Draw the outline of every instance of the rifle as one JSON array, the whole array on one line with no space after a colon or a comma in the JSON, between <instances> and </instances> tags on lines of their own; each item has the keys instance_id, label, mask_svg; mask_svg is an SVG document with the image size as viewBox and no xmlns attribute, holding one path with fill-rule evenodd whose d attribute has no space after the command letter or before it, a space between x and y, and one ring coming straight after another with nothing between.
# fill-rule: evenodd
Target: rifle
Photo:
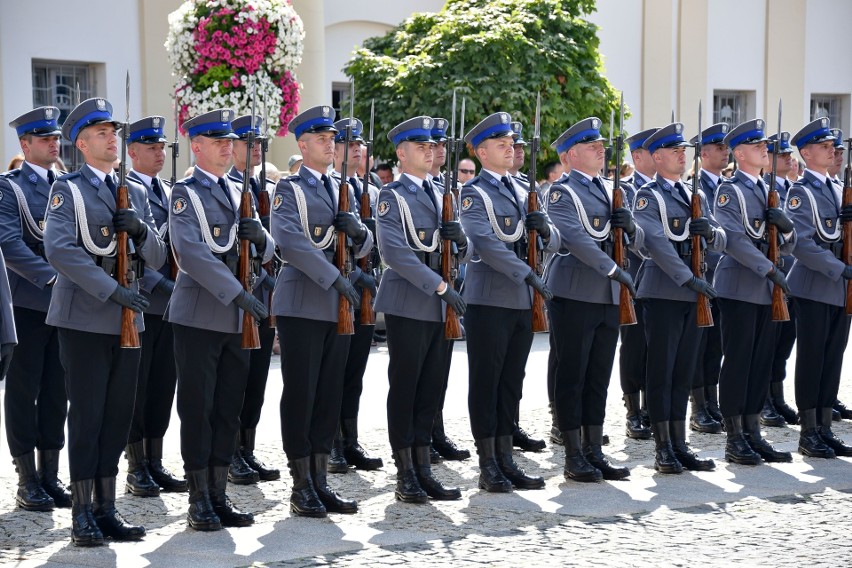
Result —
<instances>
[{"instance_id":1,"label":"rifle","mask_svg":"<svg viewBox=\"0 0 852 568\"><path fill-rule=\"evenodd\" d=\"M781 130L782 102L779 98L778 115L778 129L772 161L772 167L767 199L767 208L775 208L779 206L780 198L776 185L778 147L781 141ZM772 321L789 321L790 317L783 288L777 285L773 285L772 298ZM776 226L768 224L766 234L767 232L768 247L767 256L773 264L775 270L779 270L780 253L778 243L778 230Z\"/></svg>"},{"instance_id":2,"label":"rifle","mask_svg":"<svg viewBox=\"0 0 852 568\"><path fill-rule=\"evenodd\" d=\"M634 325L638 323L633 300L626 285L621 284L619 297L620 325ZM613 259L619 268L627 270L627 257L625 249L623 228L612 228L613 248ZM623 131L624 108L622 91L620 101L619 133L615 140L615 154L616 164L621 164L624 138ZM612 210L624 207L623 196L617 172L613 184Z\"/></svg>"},{"instance_id":3,"label":"rifle","mask_svg":"<svg viewBox=\"0 0 852 568\"><path fill-rule=\"evenodd\" d=\"M847 144L849 148L847 152L847 163L844 174L844 185L842 199L842 206L847 207L852 206L852 138L846 140ZM848 265L852 263L852 222L848 221L844 223L842 231L842 254L844 263ZM852 315L852 281L847 281L846 288L846 315Z\"/></svg>"},{"instance_id":4,"label":"rifle","mask_svg":"<svg viewBox=\"0 0 852 568\"><path fill-rule=\"evenodd\" d=\"M129 109L130 87L129 70L126 76L126 118L121 130L122 145L119 172L119 181L116 193L116 209L131 209L126 178L126 162L127 142L129 135ZM136 277L130 266L128 243L128 234L122 231L116 233L117 244L116 263L116 279L119 285L128 288ZM121 315L120 348L140 348L140 340L136 323L136 312L127 307L122 307Z\"/></svg>"},{"instance_id":5,"label":"rifle","mask_svg":"<svg viewBox=\"0 0 852 568\"><path fill-rule=\"evenodd\" d=\"M701 101L699 101L698 122L698 137L695 146L691 203L691 216L693 220L703 216L700 197L698 191L700 183L700 177L699 162L701 150L702 116L702 110ZM691 238L692 243L691 269L694 276L703 279L705 274L705 265L704 261L705 253L701 246L701 236L696 235ZM702 294L697 294L696 305L697 327L713 327L714 323L708 298Z\"/></svg>"},{"instance_id":6,"label":"rifle","mask_svg":"<svg viewBox=\"0 0 852 568\"><path fill-rule=\"evenodd\" d=\"M344 147L344 155L341 167L341 178L339 189L338 212L349 212L350 208L349 197L349 187L347 175L347 166L349 145L351 137L352 123L354 115L354 78L350 85L350 105L349 120L345 128ZM337 231L337 244L335 254L335 264L343 277L347 279L352 270L351 261L349 257L348 237L344 231ZM339 295L337 334L342 335L354 335L354 315L352 306L344 295Z\"/></svg>"},{"instance_id":7,"label":"rifle","mask_svg":"<svg viewBox=\"0 0 852 568\"><path fill-rule=\"evenodd\" d=\"M448 288L454 288L454 283L457 276L457 258L455 254L457 250L456 244L449 240L443 240L441 244L441 275ZM444 192L442 198L442 223L456 221L452 190L458 182L457 168L452 164L453 160L450 158L447 171L448 179L445 179ZM455 126L456 94L454 90L451 111L451 131L447 142L448 148L448 158L455 154L456 166L464 134L464 98L462 103L461 118L461 129L459 139L455 140ZM446 309L445 326L445 338L449 340L462 339L462 334L460 320L458 315L453 308L448 305Z\"/></svg>"},{"instance_id":8,"label":"rifle","mask_svg":"<svg viewBox=\"0 0 852 568\"><path fill-rule=\"evenodd\" d=\"M374 99L371 103L369 137L365 145L365 171L363 179L363 189L360 200L360 216L363 222L372 219L371 205L369 192L370 174L369 164L373 140L374 120ZM372 292L365 286L362 288L361 299L360 325L375 325L375 314L372 303ZM359 267L365 273L369 274L373 272L373 256L372 252L359 259Z\"/></svg>"},{"instance_id":9,"label":"rifle","mask_svg":"<svg viewBox=\"0 0 852 568\"><path fill-rule=\"evenodd\" d=\"M255 136L256 84L252 97L251 120L250 129L247 135L246 146L246 162L244 170L239 214L241 218L254 218L254 206L252 193L250 187L250 178L252 169L251 159ZM253 285L256 277L252 270L251 262L252 243L247 239L242 239L239 244L239 278L244 290L250 294L253 293ZM252 350L260 348L260 340L257 320L247 311L243 311L241 349Z\"/></svg>"},{"instance_id":10,"label":"rifle","mask_svg":"<svg viewBox=\"0 0 852 568\"><path fill-rule=\"evenodd\" d=\"M179 129L178 125L179 117L179 111L177 97L175 93L174 114L174 141L170 144L171 154L171 165L172 167L170 181L170 187L174 188L176 182L177 168L177 159L179 155ZM167 243L168 260L170 268L170 273L171 280L175 281L179 270L173 250L170 244L170 238L167 238ZM168 237L168 231L165 236Z\"/></svg>"},{"instance_id":11,"label":"rifle","mask_svg":"<svg viewBox=\"0 0 852 568\"><path fill-rule=\"evenodd\" d=\"M539 196L536 189L537 171L537 156L540 144L540 108L541 98L540 91L537 95L534 128L534 133L530 143L529 188L527 214L535 212L540 209L538 200ZM542 245L537 231L531 229L528 233L528 253L527 258L530 268L534 270L537 275L541 277L543 273L543 262ZM532 331L536 333L549 331L548 321L544 311L544 299L538 290L533 289L532 312Z\"/></svg>"},{"instance_id":12,"label":"rifle","mask_svg":"<svg viewBox=\"0 0 852 568\"><path fill-rule=\"evenodd\" d=\"M261 157L260 174L258 197L258 212L263 222L265 218L268 225L271 212L270 196L266 186L266 157L268 149L268 134L264 134L260 136ZM272 313L272 293L270 292L268 297L269 319L269 327L276 328L276 318ZM271 260L262 266L269 275L275 277L276 273L275 256ZM262 124L265 129L268 118L266 105L264 105L264 118ZM269 231L269 226L265 228Z\"/></svg>"}]
</instances>

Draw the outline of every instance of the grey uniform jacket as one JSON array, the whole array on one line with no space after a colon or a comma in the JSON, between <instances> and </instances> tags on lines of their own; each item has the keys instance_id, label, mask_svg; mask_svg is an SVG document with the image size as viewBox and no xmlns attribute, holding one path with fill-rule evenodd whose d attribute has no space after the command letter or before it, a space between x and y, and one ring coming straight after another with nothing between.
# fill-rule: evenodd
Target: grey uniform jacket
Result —
<instances>
[{"instance_id":1,"label":"grey uniform jacket","mask_svg":"<svg viewBox=\"0 0 852 568\"><path fill-rule=\"evenodd\" d=\"M112 219L116 209L115 199L106 184L100 180L88 165L84 165L79 171L59 177L52 186L46 220L44 242L47 259L59 274L53 289L46 322L50 325L89 332L120 335L122 306L108 299L118 286L116 280L100 268L84 246L81 232L85 231L97 247L106 247L114 238ZM127 185L131 206L148 227L145 242L135 251L145 262L146 270L158 270L166 259L165 246L157 231L144 188L129 179ZM74 200L69 184L74 184L79 189L86 215L87 227L78 227ZM144 330L143 317L138 313L136 323L138 330ZM132 283L133 289L138 290L138 279ZM128 239L131 248L133 239Z\"/></svg>"},{"instance_id":2,"label":"grey uniform jacket","mask_svg":"<svg viewBox=\"0 0 852 568\"><path fill-rule=\"evenodd\" d=\"M166 262L157 270L146 270L144 275L140 280L140 290L149 300L150 304L145 313L160 315L164 315L169 299L169 295L162 291L153 289L164 278L171 278L171 266L167 255ZM155 226L166 242L169 239L165 236L168 223L169 199L171 190L160 178L159 182L163 196L162 200L156 195L151 187L143 181L135 171L131 170L127 177L145 188Z\"/></svg>"},{"instance_id":3,"label":"grey uniform jacket","mask_svg":"<svg viewBox=\"0 0 852 568\"><path fill-rule=\"evenodd\" d=\"M786 203L789 190L792 185L791 181L784 179L782 183L776 179L775 187L779 194L779 202L784 209ZM795 256L792 254L785 254L781 256L782 260L781 264L779 267L787 276L795 263ZM764 182L769 188L769 179L770 175L765 175Z\"/></svg>"},{"instance_id":4,"label":"grey uniform jacket","mask_svg":"<svg viewBox=\"0 0 852 568\"><path fill-rule=\"evenodd\" d=\"M499 231L507 235L513 235L519 226L523 227L526 214L528 188L516 179L509 177L516 190L514 197L498 178L494 178L489 171L482 171L480 175L468 181L463 187L461 193L461 223L474 249L474 253L466 269L463 297L467 303L515 309L531 309L533 292L525 280L531 269L527 263L519 258L515 252L516 243L511 243L500 240L489 218L485 201L477 189L482 191L492 203L494 216ZM551 223L551 234L543 252L552 253L558 250L560 245L560 231Z\"/></svg>"},{"instance_id":5,"label":"grey uniform jacket","mask_svg":"<svg viewBox=\"0 0 852 568\"><path fill-rule=\"evenodd\" d=\"M333 262L334 258L326 258L326 251L313 246L323 240L330 227L333 232L333 221L338 209L338 183L332 179L334 199L331 200L321 180L317 178L303 165L296 175L281 179L276 187L272 205L271 228L285 263L278 274L273 299L271 313L277 316L293 317L330 322L338 322L339 293L331 286L340 274ZM369 253L373 245L373 235L369 231L366 240L360 245L354 245L355 258L359 258ZM304 199L307 227L303 227L297 201L297 192L293 185L299 188ZM350 211L357 214L354 194L350 186L349 191ZM331 254L337 242L336 235L328 245L327 252ZM349 276L353 280L358 273L357 266L353 266L354 274Z\"/></svg>"},{"instance_id":6,"label":"grey uniform jacket","mask_svg":"<svg viewBox=\"0 0 852 568\"><path fill-rule=\"evenodd\" d=\"M718 185L724 181L720 176L719 183L715 183L705 171L701 169L700 182L700 187L709 203L715 203L716 192ZM707 250L705 257L705 262L707 265L707 270L706 277L708 281L712 282L715 274L715 270L723 254L714 250Z\"/></svg>"},{"instance_id":7,"label":"grey uniform jacket","mask_svg":"<svg viewBox=\"0 0 852 568\"><path fill-rule=\"evenodd\" d=\"M0 250L0 345L13 344L17 344L17 340L13 310L12 296L10 291L6 268L2 250Z\"/></svg>"},{"instance_id":8,"label":"grey uniform jacket","mask_svg":"<svg viewBox=\"0 0 852 568\"><path fill-rule=\"evenodd\" d=\"M683 286L693 277L690 263L692 256L684 257L678 251L669 235L680 237L688 234L687 222L691 217L691 203L684 200L675 187L658 175L638 192L634 213L636 222L644 231L643 254L648 258L643 262L639 277L640 282L637 292L639 298L653 298L692 302L697 301L697 293ZM702 212L716 230L715 238L707 246L709 250L720 252L726 247L726 233L714 217L704 194L700 192ZM664 217L657 195L661 198L665 207ZM684 188L691 199L691 189L684 184ZM682 246L687 246L690 241L688 235Z\"/></svg>"},{"instance_id":9,"label":"grey uniform jacket","mask_svg":"<svg viewBox=\"0 0 852 568\"><path fill-rule=\"evenodd\" d=\"M717 266L713 284L720 297L764 305L771 305L772 283L765 277L774 268L764 252L754 244L754 235L750 236L746 231L758 231L764 229L767 204L767 192L746 177L741 171L737 171L731 178L727 178L718 187L714 210L715 215L727 234L727 244L722 258ZM780 246L780 254L789 254L796 240L795 232L789 241Z\"/></svg>"},{"instance_id":10,"label":"grey uniform jacket","mask_svg":"<svg viewBox=\"0 0 852 568\"><path fill-rule=\"evenodd\" d=\"M834 190L828 187L810 172L806 171L789 189L786 204L786 210L794 223L796 234L796 243L792 252L796 259L795 263L789 274L788 282L793 296L837 306L845 305L845 281L841 275L845 266L828 247L830 241L824 237L829 237L836 232L839 238L842 234L839 221L840 201ZM840 247L842 243L838 242L833 246ZM812 205L809 195L815 200Z\"/></svg>"},{"instance_id":11,"label":"grey uniform jacket","mask_svg":"<svg viewBox=\"0 0 852 568\"><path fill-rule=\"evenodd\" d=\"M548 197L548 214L559 231L561 243L557 254L550 258L546 274L546 281L555 296L589 303L614 304L619 303L619 285L607 277L616 266L611 256L601 248L601 243L610 243L610 231L605 229L611 215L612 205L610 195L605 196L595 184L578 171L574 170L551 186ZM630 246L634 247L643 240L642 228L638 226ZM589 230L602 233L595 237Z\"/></svg>"},{"instance_id":12,"label":"grey uniform jacket","mask_svg":"<svg viewBox=\"0 0 852 568\"><path fill-rule=\"evenodd\" d=\"M45 213L51 186L24 161L22 168L10 171L0 178L0 248L5 256L9 282L15 307L47 312L50 302L51 290L47 283L57 274L45 258L42 237L38 232L43 230ZM20 202L12 184L17 184L25 198ZM27 214L36 225L31 226Z\"/></svg>"},{"instance_id":13,"label":"grey uniform jacket","mask_svg":"<svg viewBox=\"0 0 852 568\"><path fill-rule=\"evenodd\" d=\"M380 192L377 223L377 235L380 254L387 267L375 303L375 311L423 321L439 322L445 319L445 306L435 291L442 280L441 275L424 263L423 258L435 259L440 256L440 245L431 253L419 252L415 238L430 249L435 243L435 231L440 227L442 215L442 200L439 191L435 191L437 207L421 186L404 173L399 179L384 186ZM410 211L411 221L416 234L411 235L397 199L402 199ZM474 244L469 240L467 248L460 251L459 263L467 262L473 252Z\"/></svg>"},{"instance_id":14,"label":"grey uniform jacket","mask_svg":"<svg viewBox=\"0 0 852 568\"><path fill-rule=\"evenodd\" d=\"M225 333L240 333L242 329L242 312L233 302L242 289L242 285L221 258L216 256L203 236L199 214L190 198L190 190L194 191L200 200L205 219L214 243L221 247L228 246L231 227L239 222L238 206L216 181L195 167L192 177L178 181L172 189L169 225L170 242L180 269L165 317L170 323ZM266 244L260 259L264 263L273 257L274 243L270 235L265 231ZM234 246L239 247L239 240L234 238Z\"/></svg>"},{"instance_id":15,"label":"grey uniform jacket","mask_svg":"<svg viewBox=\"0 0 852 568\"><path fill-rule=\"evenodd\" d=\"M632 211L636 200L636 196L640 187L645 183L644 178L634 174L629 180L620 182L620 185L624 192L626 197L624 205ZM628 265L627 271L634 279L637 286L638 284L638 273L643 259L634 250L628 249L627 253Z\"/></svg>"}]
</instances>

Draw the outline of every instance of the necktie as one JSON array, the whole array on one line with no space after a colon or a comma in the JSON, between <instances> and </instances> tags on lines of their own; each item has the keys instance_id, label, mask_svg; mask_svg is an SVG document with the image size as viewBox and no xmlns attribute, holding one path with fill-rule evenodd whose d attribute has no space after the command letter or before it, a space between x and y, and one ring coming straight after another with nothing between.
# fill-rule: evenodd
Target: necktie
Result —
<instances>
[{"instance_id":1,"label":"necktie","mask_svg":"<svg viewBox=\"0 0 852 568\"><path fill-rule=\"evenodd\" d=\"M55 175L53 171L48 169L47 174L47 179L49 184L51 185L54 183L55 179Z\"/></svg>"},{"instance_id":2,"label":"necktie","mask_svg":"<svg viewBox=\"0 0 852 568\"><path fill-rule=\"evenodd\" d=\"M827 188L830 190L835 199L836 205L840 206L841 200L839 193L835 188L830 177L826 177L825 183Z\"/></svg>"},{"instance_id":3,"label":"necktie","mask_svg":"<svg viewBox=\"0 0 852 568\"><path fill-rule=\"evenodd\" d=\"M157 178L152 178L152 189L154 193L162 203L163 197L162 188L161 190L160 184Z\"/></svg>"},{"instance_id":4,"label":"necktie","mask_svg":"<svg viewBox=\"0 0 852 568\"><path fill-rule=\"evenodd\" d=\"M249 178L249 184L252 191L256 198L259 194L259 187L258 182L254 177L250 177L252 178Z\"/></svg>"},{"instance_id":5,"label":"necktie","mask_svg":"<svg viewBox=\"0 0 852 568\"><path fill-rule=\"evenodd\" d=\"M424 180L423 187L426 193L430 198L436 211L438 210L436 198L432 187L428 180Z\"/></svg>"},{"instance_id":6,"label":"necktie","mask_svg":"<svg viewBox=\"0 0 852 568\"><path fill-rule=\"evenodd\" d=\"M105 176L105 183L110 190L114 198L116 197L117 193L116 185L111 175L110 176L109 174Z\"/></svg>"},{"instance_id":7,"label":"necktie","mask_svg":"<svg viewBox=\"0 0 852 568\"><path fill-rule=\"evenodd\" d=\"M593 182L597 188L598 188L605 199L605 200L609 201L609 197L605 187L604 186L602 182L599 177L594 177Z\"/></svg>"},{"instance_id":8,"label":"necktie","mask_svg":"<svg viewBox=\"0 0 852 568\"><path fill-rule=\"evenodd\" d=\"M357 177L353 176L349 178L349 179L355 195L356 200L360 202L362 191L360 187L359 181Z\"/></svg>"},{"instance_id":9,"label":"necktie","mask_svg":"<svg viewBox=\"0 0 852 568\"><path fill-rule=\"evenodd\" d=\"M519 210L521 210L520 201L519 203L518 197L515 191L514 187L508 177L509 176L501 176L501 180L504 186L508 189L509 193L513 196L515 203Z\"/></svg>"},{"instance_id":10,"label":"necktie","mask_svg":"<svg viewBox=\"0 0 852 568\"><path fill-rule=\"evenodd\" d=\"M326 175L324 173L321 177L324 186L328 194L330 200L333 206L335 202L334 195L334 190L332 186L330 178Z\"/></svg>"},{"instance_id":11,"label":"necktie","mask_svg":"<svg viewBox=\"0 0 852 568\"><path fill-rule=\"evenodd\" d=\"M676 182L675 187L678 191L679 195L681 196L685 203L689 204L690 203L690 199L686 192L684 187L680 182Z\"/></svg>"},{"instance_id":12,"label":"necktie","mask_svg":"<svg viewBox=\"0 0 852 568\"><path fill-rule=\"evenodd\" d=\"M231 194L227 184L224 178L218 178L218 184L225 194L229 199L232 203L232 207L234 207L237 211L239 208L240 202L234 203L234 198Z\"/></svg>"}]
</instances>

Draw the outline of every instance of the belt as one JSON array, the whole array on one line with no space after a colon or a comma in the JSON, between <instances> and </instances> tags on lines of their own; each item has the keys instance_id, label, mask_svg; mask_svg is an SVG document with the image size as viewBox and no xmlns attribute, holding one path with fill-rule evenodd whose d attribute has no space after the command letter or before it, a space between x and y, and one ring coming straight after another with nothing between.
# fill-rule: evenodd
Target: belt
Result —
<instances>
[{"instance_id":1,"label":"belt","mask_svg":"<svg viewBox=\"0 0 852 568\"><path fill-rule=\"evenodd\" d=\"M441 273L441 254L437 252L430 253L421 251L413 251L418 260L436 273Z\"/></svg>"},{"instance_id":2,"label":"belt","mask_svg":"<svg viewBox=\"0 0 852 568\"><path fill-rule=\"evenodd\" d=\"M103 269L105 273L111 277L115 278L116 274L117 260L117 256L102 256L89 254L95 264ZM133 273L133 277L128 280L140 279L144 276L145 268L145 261L135 254L131 254L129 260L129 268Z\"/></svg>"}]
</instances>

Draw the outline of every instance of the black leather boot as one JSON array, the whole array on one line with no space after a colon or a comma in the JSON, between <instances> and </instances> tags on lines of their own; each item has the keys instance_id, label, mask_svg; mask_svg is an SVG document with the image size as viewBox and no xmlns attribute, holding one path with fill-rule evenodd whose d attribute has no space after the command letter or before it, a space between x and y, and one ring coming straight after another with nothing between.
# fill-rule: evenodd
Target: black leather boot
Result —
<instances>
[{"instance_id":1,"label":"black leather boot","mask_svg":"<svg viewBox=\"0 0 852 568\"><path fill-rule=\"evenodd\" d=\"M666 474L679 474L683 472L683 466L676 456L672 443L670 429L670 424L667 420L663 422L655 423L652 428L655 444L655 459L654 468L661 473Z\"/></svg>"},{"instance_id":2,"label":"black leather boot","mask_svg":"<svg viewBox=\"0 0 852 568\"><path fill-rule=\"evenodd\" d=\"M293 482L290 500L290 512L297 516L314 517L327 517L327 511L316 493L311 475L311 457L305 457L289 461L288 465Z\"/></svg>"},{"instance_id":3,"label":"black leather boot","mask_svg":"<svg viewBox=\"0 0 852 568\"><path fill-rule=\"evenodd\" d=\"M832 459L837 457L833 449L826 444L820 433L820 425L817 419L817 409L814 408L801 411L801 428L798 451L803 455L809 457Z\"/></svg>"},{"instance_id":4,"label":"black leather boot","mask_svg":"<svg viewBox=\"0 0 852 568\"><path fill-rule=\"evenodd\" d=\"M704 386L705 402L705 407L707 412L713 419L722 424L724 430L724 419L720 411L718 399L718 384L713 384Z\"/></svg>"},{"instance_id":5,"label":"black leather boot","mask_svg":"<svg viewBox=\"0 0 852 568\"><path fill-rule=\"evenodd\" d=\"M442 411L439 409L433 422L432 437L432 447L437 451L439 455L445 459L456 461L464 460L471 457L470 451L466 449L461 449L446 435L444 427Z\"/></svg>"},{"instance_id":6,"label":"black leather boot","mask_svg":"<svg viewBox=\"0 0 852 568\"><path fill-rule=\"evenodd\" d=\"M333 440L328 466L328 472L336 474L346 474L350 470L345 455L342 435L339 424Z\"/></svg>"},{"instance_id":7,"label":"black leather boot","mask_svg":"<svg viewBox=\"0 0 852 568\"><path fill-rule=\"evenodd\" d=\"M143 441L139 441L127 444L125 451L128 463L125 491L135 496L144 497L154 497L160 495L160 488L155 482L151 476L147 468L147 464L144 453Z\"/></svg>"},{"instance_id":8,"label":"black leather boot","mask_svg":"<svg viewBox=\"0 0 852 568\"><path fill-rule=\"evenodd\" d=\"M640 398L641 402L640 407L640 414L642 418L643 425L650 430L651 426L650 417L647 408L647 394L645 389L640 389ZM608 440L605 434L604 439L604 445L608 445Z\"/></svg>"},{"instance_id":9,"label":"black leather boot","mask_svg":"<svg viewBox=\"0 0 852 568\"><path fill-rule=\"evenodd\" d=\"M489 492L512 492L512 482L506 477L497 461L496 448L496 442L495 438L485 438L475 441L479 462L480 473L478 483L479 488Z\"/></svg>"},{"instance_id":10,"label":"black leather boot","mask_svg":"<svg viewBox=\"0 0 852 568\"><path fill-rule=\"evenodd\" d=\"M413 455L415 467L415 473L418 481L421 487L427 494L431 498L437 500L456 500L461 498L461 490L457 487L443 485L440 481L433 477L431 469L431 463L429 454L430 450L429 446L415 447Z\"/></svg>"},{"instance_id":11,"label":"black leather boot","mask_svg":"<svg viewBox=\"0 0 852 568\"><path fill-rule=\"evenodd\" d=\"M333 489L328 484L327 477L329 458L329 454L314 454L312 457L312 477L316 493L328 512L332 513L353 514L357 512L358 508L357 501L343 498Z\"/></svg>"},{"instance_id":12,"label":"black leather boot","mask_svg":"<svg viewBox=\"0 0 852 568\"><path fill-rule=\"evenodd\" d=\"M760 465L763 461L760 455L754 451L743 434L743 416L724 417L724 421L727 437L725 449L725 459L730 462L745 465Z\"/></svg>"},{"instance_id":13,"label":"black leather boot","mask_svg":"<svg viewBox=\"0 0 852 568\"><path fill-rule=\"evenodd\" d=\"M148 470L154 482L160 487L161 491L170 492L186 492L188 488L187 480L179 478L172 474L168 469L164 467L162 462L163 456L163 438L155 439L143 439L143 446L148 465Z\"/></svg>"},{"instance_id":14,"label":"black leather boot","mask_svg":"<svg viewBox=\"0 0 852 568\"><path fill-rule=\"evenodd\" d=\"M841 419L852 420L852 409L850 409L842 402L837 398L834 403L833 408L835 412L839 413ZM834 421L838 421L837 420L833 418Z\"/></svg>"},{"instance_id":15,"label":"black leather boot","mask_svg":"<svg viewBox=\"0 0 852 568\"><path fill-rule=\"evenodd\" d=\"M852 456L852 448L834 434L831 427L831 407L821 409L821 416L819 432L821 437L827 446L833 450L836 456L840 456L847 457Z\"/></svg>"},{"instance_id":16,"label":"black leather boot","mask_svg":"<svg viewBox=\"0 0 852 568\"><path fill-rule=\"evenodd\" d=\"M672 447L676 458L685 469L692 471L711 471L715 469L715 464L713 460L708 458L699 458L692 450L689 446L686 439L686 422L682 420L668 422Z\"/></svg>"},{"instance_id":17,"label":"black leather boot","mask_svg":"<svg viewBox=\"0 0 852 568\"><path fill-rule=\"evenodd\" d=\"M34 451L12 458L18 475L18 487L15 498L17 506L28 511L52 511L54 507L54 502L51 496L42 488L36 468Z\"/></svg>"},{"instance_id":18,"label":"black leather boot","mask_svg":"<svg viewBox=\"0 0 852 568\"><path fill-rule=\"evenodd\" d=\"M256 429L241 429L240 434L240 448L239 452L243 459L249 467L257 472L260 480L267 481L277 480L281 477L279 469L269 467L263 462L255 456L254 451L255 449Z\"/></svg>"},{"instance_id":19,"label":"black leather boot","mask_svg":"<svg viewBox=\"0 0 852 568\"><path fill-rule=\"evenodd\" d=\"M94 503L93 510L94 518L103 535L117 541L134 541L142 539L147 532L143 526L129 524L115 508L116 480L114 476L94 479Z\"/></svg>"},{"instance_id":20,"label":"black leather boot","mask_svg":"<svg viewBox=\"0 0 852 568\"><path fill-rule=\"evenodd\" d=\"M589 425L581 427L581 435L582 451L588 463L602 472L604 480L620 480L629 477L631 471L626 467L619 467L613 466L606 456L602 452L601 448L603 436L602 425Z\"/></svg>"},{"instance_id":21,"label":"black leather boot","mask_svg":"<svg viewBox=\"0 0 852 568\"><path fill-rule=\"evenodd\" d=\"M582 451L580 428L561 432L565 450L564 476L566 480L572 480L580 482L597 482L603 480L603 475L601 471L589 463Z\"/></svg>"},{"instance_id":22,"label":"black leather boot","mask_svg":"<svg viewBox=\"0 0 852 568\"><path fill-rule=\"evenodd\" d=\"M762 436L760 429L760 420L758 415L745 415L743 418L743 425L744 435L750 446L764 461L769 462L784 463L792 461L792 453L777 450L766 441Z\"/></svg>"},{"instance_id":23,"label":"black leather boot","mask_svg":"<svg viewBox=\"0 0 852 568\"><path fill-rule=\"evenodd\" d=\"M551 422L550 439L552 443L561 446L563 445L563 441L561 432L559 428L556 409L553 401L549 402L549 406L551 417Z\"/></svg>"},{"instance_id":24,"label":"black leather boot","mask_svg":"<svg viewBox=\"0 0 852 568\"><path fill-rule=\"evenodd\" d=\"M246 485L257 484L260 479L259 473L248 465L240 453L239 449L235 449L228 470L228 481L236 485Z\"/></svg>"},{"instance_id":25,"label":"black leather boot","mask_svg":"<svg viewBox=\"0 0 852 568\"><path fill-rule=\"evenodd\" d=\"M514 428L512 436L513 447L517 447L523 451L536 452L546 449L546 444L544 440L532 438L524 429L520 427L520 404L518 403L515 414L514 424Z\"/></svg>"},{"instance_id":26,"label":"black leather boot","mask_svg":"<svg viewBox=\"0 0 852 568\"><path fill-rule=\"evenodd\" d=\"M252 525L254 522L253 514L249 512L243 512L235 506L227 495L226 491L229 474L229 466L221 465L223 466L213 466L208 468L208 483L210 500L213 510L220 519L222 526L227 527L243 527Z\"/></svg>"},{"instance_id":27,"label":"black leather boot","mask_svg":"<svg viewBox=\"0 0 852 568\"><path fill-rule=\"evenodd\" d=\"M424 491L419 482L415 471L414 466L411 448L405 448L392 452L397 470L395 493L395 498L400 501L407 503L426 503L428 500L428 494Z\"/></svg>"},{"instance_id":28,"label":"black leather boot","mask_svg":"<svg viewBox=\"0 0 852 568\"><path fill-rule=\"evenodd\" d=\"M357 469L368 471L377 470L383 466L383 462L381 458L375 457L371 457L363 447L358 443L358 436L357 419L345 419L341 421L341 429L343 441L343 450L345 459L347 463Z\"/></svg>"},{"instance_id":29,"label":"black leather boot","mask_svg":"<svg viewBox=\"0 0 852 568\"><path fill-rule=\"evenodd\" d=\"M513 487L517 489L540 489L544 488L545 484L543 477L529 475L513 461L513 438L510 434L503 436L499 436L495 438L495 455L498 466L505 477L511 482Z\"/></svg>"},{"instance_id":30,"label":"black leather boot","mask_svg":"<svg viewBox=\"0 0 852 568\"><path fill-rule=\"evenodd\" d=\"M786 420L776 411L771 397L767 395L762 409L759 415L759 423L764 426L771 427L782 427L786 426Z\"/></svg>"},{"instance_id":31,"label":"black leather boot","mask_svg":"<svg viewBox=\"0 0 852 568\"><path fill-rule=\"evenodd\" d=\"M628 438L645 440L653 437L650 429L646 427L643 421L641 411L641 395L639 391L635 393L627 393L623 395L623 399L626 410L626 434Z\"/></svg>"},{"instance_id":32,"label":"black leather boot","mask_svg":"<svg viewBox=\"0 0 852 568\"><path fill-rule=\"evenodd\" d=\"M691 405L690 428L694 431L702 433L709 433L713 434L722 432L722 424L713 418L707 410L707 405L704 387L692 389L690 397L691 399Z\"/></svg>"},{"instance_id":33,"label":"black leather boot","mask_svg":"<svg viewBox=\"0 0 852 568\"><path fill-rule=\"evenodd\" d=\"M189 495L189 506L187 514L187 521L190 528L200 531L214 531L223 529L220 519L213 509L209 494L208 471L205 469L186 472Z\"/></svg>"},{"instance_id":34,"label":"black leather boot","mask_svg":"<svg viewBox=\"0 0 852 568\"><path fill-rule=\"evenodd\" d=\"M783 417L787 424L791 425L798 424L799 420L798 413L785 401L784 394L784 388L782 380L770 383L769 395L772 400L775 410Z\"/></svg>"},{"instance_id":35,"label":"black leather boot","mask_svg":"<svg viewBox=\"0 0 852 568\"><path fill-rule=\"evenodd\" d=\"M45 492L53 499L55 507L64 508L70 508L72 504L71 494L69 490L58 478L58 470L59 466L60 450L38 450L38 472L41 485Z\"/></svg>"},{"instance_id":36,"label":"black leather boot","mask_svg":"<svg viewBox=\"0 0 852 568\"><path fill-rule=\"evenodd\" d=\"M92 497L94 480L88 479L71 483L72 505L71 509L72 519L72 542L77 546L99 546L104 544L104 537L94 518L92 510Z\"/></svg>"}]
</instances>

